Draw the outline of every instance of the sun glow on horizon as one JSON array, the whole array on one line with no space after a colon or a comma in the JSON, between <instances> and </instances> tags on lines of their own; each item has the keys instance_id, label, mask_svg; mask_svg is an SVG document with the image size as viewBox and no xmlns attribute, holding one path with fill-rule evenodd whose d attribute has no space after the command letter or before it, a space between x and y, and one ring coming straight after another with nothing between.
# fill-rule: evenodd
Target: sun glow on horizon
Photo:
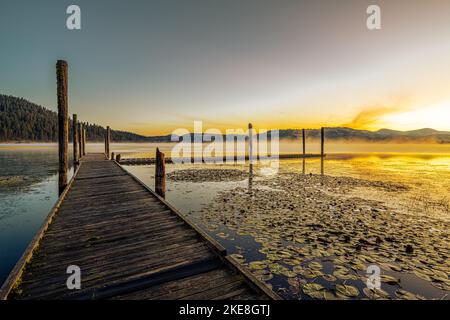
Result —
<instances>
[{"instance_id":1,"label":"sun glow on horizon","mask_svg":"<svg viewBox=\"0 0 450 320\"><path fill-rule=\"evenodd\" d=\"M450 101L445 101L445 102L422 108L414 110L384 115L380 119L380 123L384 124L384 127L400 130L411 130L425 128L433 128L433 129L446 131L450 129L449 119L450 121Z\"/></svg>"}]
</instances>

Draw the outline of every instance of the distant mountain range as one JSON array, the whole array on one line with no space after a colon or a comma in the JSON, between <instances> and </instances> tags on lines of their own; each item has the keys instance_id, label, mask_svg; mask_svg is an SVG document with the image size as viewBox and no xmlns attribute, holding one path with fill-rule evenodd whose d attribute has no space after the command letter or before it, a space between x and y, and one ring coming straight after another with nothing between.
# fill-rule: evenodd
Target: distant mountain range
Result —
<instances>
[{"instance_id":1,"label":"distant mountain range","mask_svg":"<svg viewBox=\"0 0 450 320\"><path fill-rule=\"evenodd\" d=\"M57 113L35 104L24 99L0 94L0 142L53 142L57 141ZM383 129L376 131L360 130L343 127L332 127L325 130L327 140L332 140L378 142L396 142L423 143L427 142L440 143L450 143L450 131L438 131L433 129L427 128L409 131L399 131L387 129ZM171 142L171 135L157 136L144 136L129 132L112 130L112 140L116 142ZM104 128L96 124L84 123L87 128L87 137L88 141L96 141L100 142L104 141ZM287 129L278 131L280 139L299 139L301 136L301 130L297 129ZM318 139L320 136L320 130L316 129L307 129L307 138Z\"/></svg>"},{"instance_id":2,"label":"distant mountain range","mask_svg":"<svg viewBox=\"0 0 450 320\"><path fill-rule=\"evenodd\" d=\"M407 131L402 131L387 129L381 129L377 131L360 130L344 127L333 127L325 129L326 140L356 141L354 140L373 142L400 142L404 143L408 142L423 143L427 142L431 143L450 143L450 131L440 131L429 128ZM280 130L280 138L297 138L302 134L296 129ZM310 129L312 130L307 130L307 137L320 138L320 130Z\"/></svg>"}]
</instances>

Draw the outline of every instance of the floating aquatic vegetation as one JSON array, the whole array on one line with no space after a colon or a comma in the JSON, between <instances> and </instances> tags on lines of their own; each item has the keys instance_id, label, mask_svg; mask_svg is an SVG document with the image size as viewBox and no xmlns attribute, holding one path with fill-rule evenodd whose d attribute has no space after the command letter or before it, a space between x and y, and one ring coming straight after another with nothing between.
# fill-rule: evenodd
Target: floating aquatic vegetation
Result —
<instances>
[{"instance_id":1,"label":"floating aquatic vegetation","mask_svg":"<svg viewBox=\"0 0 450 320\"><path fill-rule=\"evenodd\" d=\"M366 288L363 289L364 294L370 299L373 300L386 300L390 298L390 295L385 291L381 289L371 289L366 287Z\"/></svg>"},{"instance_id":2,"label":"floating aquatic vegetation","mask_svg":"<svg viewBox=\"0 0 450 320\"><path fill-rule=\"evenodd\" d=\"M218 194L216 201L204 207L200 218L206 224L219 224L226 218L226 226L240 236L249 236L262 246L258 252L265 255L264 260L249 264L249 269L257 276L268 284L274 284L274 275L285 277L289 288L281 288L284 296L301 298L303 294L315 299L350 299L366 297L372 299L411 298L406 292L388 293L383 290L366 289L367 266L378 265L382 270L381 281L384 285L395 286L401 290L402 280L400 275L406 273L415 275L418 281L427 281L439 290L449 291L450 258L448 250L450 246L449 225L446 221L410 215L395 211L380 201L369 200L349 195L353 189L362 186L391 193L407 191L407 186L342 177L335 177L282 173L271 178L254 181L255 191L250 194L246 188L236 188ZM325 289L324 282L336 290ZM322 288L318 287L315 279L320 279ZM295 289L294 283L298 284L300 290ZM316 284L302 289L303 285ZM413 247L407 251L406 245Z\"/></svg>"},{"instance_id":3,"label":"floating aquatic vegetation","mask_svg":"<svg viewBox=\"0 0 450 320\"><path fill-rule=\"evenodd\" d=\"M381 274L381 282L385 283L389 285L398 285L400 284L400 280L391 276L383 274L382 276Z\"/></svg>"},{"instance_id":4,"label":"floating aquatic vegetation","mask_svg":"<svg viewBox=\"0 0 450 320\"><path fill-rule=\"evenodd\" d=\"M320 292L325 290L325 289L322 285L315 283L305 283L302 288L304 293L312 298L320 299L321 297L322 296Z\"/></svg>"},{"instance_id":5,"label":"floating aquatic vegetation","mask_svg":"<svg viewBox=\"0 0 450 320\"><path fill-rule=\"evenodd\" d=\"M167 179L174 181L203 182L201 183L208 182L231 181L240 181L245 179L248 177L248 173L242 170L232 169L222 169L213 168L209 169L187 169L174 171L167 174Z\"/></svg>"},{"instance_id":6,"label":"floating aquatic vegetation","mask_svg":"<svg viewBox=\"0 0 450 320\"><path fill-rule=\"evenodd\" d=\"M336 293L340 295L338 296L343 296L351 298L356 297L359 295L359 292L357 288L353 286L349 285L342 284L338 284L337 286L336 284Z\"/></svg>"}]
</instances>

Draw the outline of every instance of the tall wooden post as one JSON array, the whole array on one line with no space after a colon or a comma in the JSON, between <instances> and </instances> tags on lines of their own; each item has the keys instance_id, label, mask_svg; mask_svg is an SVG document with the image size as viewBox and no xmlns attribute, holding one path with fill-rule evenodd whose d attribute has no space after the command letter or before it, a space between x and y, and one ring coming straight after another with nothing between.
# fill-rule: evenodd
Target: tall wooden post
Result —
<instances>
[{"instance_id":1,"label":"tall wooden post","mask_svg":"<svg viewBox=\"0 0 450 320\"><path fill-rule=\"evenodd\" d=\"M86 126L83 126L83 156L87 155L86 154Z\"/></svg>"},{"instance_id":2,"label":"tall wooden post","mask_svg":"<svg viewBox=\"0 0 450 320\"><path fill-rule=\"evenodd\" d=\"M78 125L78 133L79 141L78 139L79 147L79 159L81 159L83 155L83 124L80 122Z\"/></svg>"},{"instance_id":3,"label":"tall wooden post","mask_svg":"<svg viewBox=\"0 0 450 320\"><path fill-rule=\"evenodd\" d=\"M321 131L321 175L324 175L324 129L322 126Z\"/></svg>"},{"instance_id":4,"label":"tall wooden post","mask_svg":"<svg viewBox=\"0 0 450 320\"><path fill-rule=\"evenodd\" d=\"M61 194L67 185L68 159L68 84L68 65L66 61L58 60L56 65L57 87L58 120L58 138L59 146L58 144L59 162L59 193Z\"/></svg>"},{"instance_id":5,"label":"tall wooden post","mask_svg":"<svg viewBox=\"0 0 450 320\"><path fill-rule=\"evenodd\" d=\"M158 147L156 150L155 177L155 190L158 195L164 198L165 198L165 157L164 153L160 152Z\"/></svg>"},{"instance_id":6,"label":"tall wooden post","mask_svg":"<svg viewBox=\"0 0 450 320\"><path fill-rule=\"evenodd\" d=\"M306 134L305 129L302 129L302 148L303 154L302 169L302 173L305 174L306 158Z\"/></svg>"},{"instance_id":7,"label":"tall wooden post","mask_svg":"<svg viewBox=\"0 0 450 320\"><path fill-rule=\"evenodd\" d=\"M249 123L248 127L249 143L248 141L249 149L249 192L253 191L252 190L253 170L253 160L254 162L253 155L253 127L251 123Z\"/></svg>"},{"instance_id":8,"label":"tall wooden post","mask_svg":"<svg viewBox=\"0 0 450 320\"><path fill-rule=\"evenodd\" d=\"M73 134L73 156L74 166L75 168L78 164L78 157L79 153L78 148L78 126L77 115L75 114L73 114L72 132Z\"/></svg>"},{"instance_id":9,"label":"tall wooden post","mask_svg":"<svg viewBox=\"0 0 450 320\"><path fill-rule=\"evenodd\" d=\"M109 126L107 126L106 139L106 150L107 158L110 159L110 145L111 131Z\"/></svg>"}]
</instances>

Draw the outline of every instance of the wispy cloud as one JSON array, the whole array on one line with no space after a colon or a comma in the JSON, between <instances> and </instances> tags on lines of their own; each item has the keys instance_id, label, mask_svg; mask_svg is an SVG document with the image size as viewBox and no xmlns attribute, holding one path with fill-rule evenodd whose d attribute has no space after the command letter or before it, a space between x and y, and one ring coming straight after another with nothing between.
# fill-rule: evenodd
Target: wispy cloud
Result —
<instances>
[{"instance_id":1,"label":"wispy cloud","mask_svg":"<svg viewBox=\"0 0 450 320\"><path fill-rule=\"evenodd\" d=\"M345 123L344 126L353 128L358 129L365 129L374 127L380 125L382 121L382 117L388 114L398 113L398 112L402 111L402 108L396 107L370 107L361 111L353 118L351 122Z\"/></svg>"}]
</instances>

